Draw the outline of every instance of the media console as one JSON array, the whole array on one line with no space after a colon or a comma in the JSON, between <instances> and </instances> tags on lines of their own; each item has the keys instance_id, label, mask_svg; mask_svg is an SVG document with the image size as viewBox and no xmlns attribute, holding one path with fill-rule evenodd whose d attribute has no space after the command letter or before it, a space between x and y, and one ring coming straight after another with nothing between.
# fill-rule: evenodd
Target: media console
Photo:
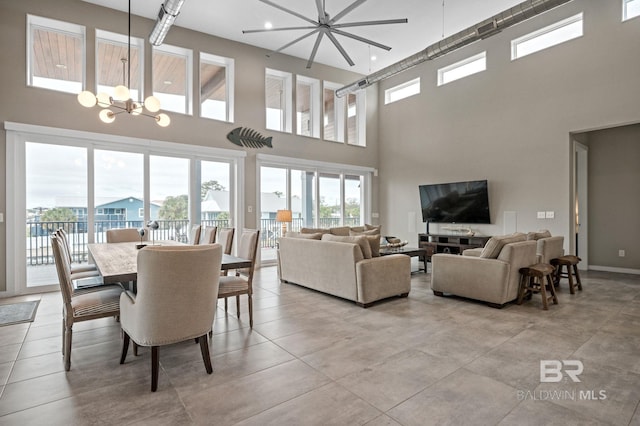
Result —
<instances>
[{"instance_id":1,"label":"media console","mask_svg":"<svg viewBox=\"0 0 640 426\"><path fill-rule=\"evenodd\" d=\"M483 247L491 237L489 236L475 236L459 235L437 234L426 234L422 233L418 235L419 247L426 250L425 261L431 261L432 254L441 253L461 254L466 249Z\"/></svg>"}]
</instances>

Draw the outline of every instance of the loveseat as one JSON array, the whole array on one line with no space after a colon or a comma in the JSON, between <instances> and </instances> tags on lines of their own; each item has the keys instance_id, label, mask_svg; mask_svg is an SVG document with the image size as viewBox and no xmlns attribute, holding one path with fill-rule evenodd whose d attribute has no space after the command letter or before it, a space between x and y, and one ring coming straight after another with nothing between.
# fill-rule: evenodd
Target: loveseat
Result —
<instances>
[{"instance_id":1,"label":"loveseat","mask_svg":"<svg viewBox=\"0 0 640 426\"><path fill-rule=\"evenodd\" d=\"M407 296L410 290L410 257L400 254L365 258L360 244L355 242L330 241L330 236L324 236L325 239L284 237L279 239L279 273L282 282L293 283L356 302L359 306L366 307L377 301L394 296ZM367 240L363 237L347 237Z\"/></svg>"},{"instance_id":2,"label":"loveseat","mask_svg":"<svg viewBox=\"0 0 640 426\"><path fill-rule=\"evenodd\" d=\"M479 256L469 255L436 254L431 257L432 264L431 287L434 294L441 296L446 293L486 302L492 307L502 307L507 303L517 298L520 278L519 269L537 263L537 257L536 252L537 244L536 240L526 240L525 234L494 237L489 240Z\"/></svg>"}]
</instances>

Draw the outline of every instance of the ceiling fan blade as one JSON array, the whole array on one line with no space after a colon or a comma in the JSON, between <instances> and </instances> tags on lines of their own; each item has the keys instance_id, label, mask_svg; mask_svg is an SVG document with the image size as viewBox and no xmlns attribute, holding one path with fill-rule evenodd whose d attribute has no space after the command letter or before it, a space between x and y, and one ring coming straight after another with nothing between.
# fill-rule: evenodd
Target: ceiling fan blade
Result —
<instances>
[{"instance_id":1,"label":"ceiling fan blade","mask_svg":"<svg viewBox=\"0 0 640 426\"><path fill-rule=\"evenodd\" d=\"M389 51L391 50L391 47L378 43L372 40L368 39L349 33L340 30L332 29L330 30L335 33L364 43L367 44Z\"/></svg>"},{"instance_id":2,"label":"ceiling fan blade","mask_svg":"<svg viewBox=\"0 0 640 426\"><path fill-rule=\"evenodd\" d=\"M329 30L326 34L327 36L332 42L339 51L350 66L356 65L354 63L347 53L335 37Z\"/></svg>"},{"instance_id":3,"label":"ceiling fan blade","mask_svg":"<svg viewBox=\"0 0 640 426\"><path fill-rule=\"evenodd\" d=\"M355 0L352 4L348 6L343 10L333 17L329 22L329 24L332 24L340 19L362 4L368 0Z\"/></svg>"},{"instance_id":4,"label":"ceiling fan blade","mask_svg":"<svg viewBox=\"0 0 640 426\"><path fill-rule=\"evenodd\" d=\"M286 44L278 49L271 52L272 53L277 53L295 44L312 35L316 33L321 30L317 27L316 29L296 39L291 42Z\"/></svg>"},{"instance_id":5,"label":"ceiling fan blade","mask_svg":"<svg viewBox=\"0 0 640 426\"><path fill-rule=\"evenodd\" d=\"M286 27L280 28L264 29L246 30L242 30L243 35L244 34L255 33L268 32L279 31L296 30L313 29L318 27L316 26L302 26L298 27Z\"/></svg>"},{"instance_id":6,"label":"ceiling fan blade","mask_svg":"<svg viewBox=\"0 0 640 426\"><path fill-rule=\"evenodd\" d=\"M323 2L323 0L317 0L315 1L316 5L318 14L318 21L322 23L324 23L325 17L325 12Z\"/></svg>"},{"instance_id":7,"label":"ceiling fan blade","mask_svg":"<svg viewBox=\"0 0 640 426\"><path fill-rule=\"evenodd\" d=\"M338 24L332 25L332 28L342 28L360 26L378 25L387 24L394 24L407 23L409 19L405 18L400 19L381 20L373 21L365 21L348 23Z\"/></svg>"},{"instance_id":8,"label":"ceiling fan blade","mask_svg":"<svg viewBox=\"0 0 640 426\"><path fill-rule=\"evenodd\" d=\"M290 14L306 21L314 25L318 23L317 21L314 21L296 12L291 10L272 2L269 0L258 0L277 9L281 10L286 13Z\"/></svg>"},{"instance_id":9,"label":"ceiling fan blade","mask_svg":"<svg viewBox=\"0 0 640 426\"><path fill-rule=\"evenodd\" d=\"M314 60L321 41L324 34L324 31L320 31L316 40L310 56L306 66L307 69L310 69L312 64Z\"/></svg>"}]
</instances>

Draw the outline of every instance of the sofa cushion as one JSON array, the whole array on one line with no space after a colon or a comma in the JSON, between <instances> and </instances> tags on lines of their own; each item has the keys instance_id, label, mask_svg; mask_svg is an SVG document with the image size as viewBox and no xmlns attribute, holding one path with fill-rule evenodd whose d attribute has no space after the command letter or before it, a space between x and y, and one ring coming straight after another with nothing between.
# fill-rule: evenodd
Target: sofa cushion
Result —
<instances>
[{"instance_id":1,"label":"sofa cushion","mask_svg":"<svg viewBox=\"0 0 640 426\"><path fill-rule=\"evenodd\" d=\"M313 234L318 233L325 234L330 232L329 229L321 228L301 228L300 233L305 234Z\"/></svg>"},{"instance_id":2,"label":"sofa cushion","mask_svg":"<svg viewBox=\"0 0 640 426\"><path fill-rule=\"evenodd\" d=\"M321 237L323 241L343 242L357 244L359 245L363 255L364 259L368 259L372 258L372 252L371 247L368 240L365 236L342 236L330 234L325 234Z\"/></svg>"},{"instance_id":3,"label":"sofa cushion","mask_svg":"<svg viewBox=\"0 0 640 426\"><path fill-rule=\"evenodd\" d=\"M551 237L551 234L549 230L540 230L536 232L531 232L527 233L527 240L539 240L539 239Z\"/></svg>"},{"instance_id":4,"label":"sofa cushion","mask_svg":"<svg viewBox=\"0 0 640 426\"><path fill-rule=\"evenodd\" d=\"M376 233L377 234L369 234L365 231L361 232L357 232L352 230L350 232L350 236L364 236L368 241L371 247L372 257L380 257L380 235Z\"/></svg>"},{"instance_id":5,"label":"sofa cushion","mask_svg":"<svg viewBox=\"0 0 640 426\"><path fill-rule=\"evenodd\" d=\"M480 255L481 258L490 258L494 259L498 257L503 247L507 244L516 242L525 241L527 237L522 233L516 233L507 235L491 237L487 242Z\"/></svg>"},{"instance_id":6,"label":"sofa cushion","mask_svg":"<svg viewBox=\"0 0 640 426\"><path fill-rule=\"evenodd\" d=\"M323 233L307 233L288 231L285 235L286 238L297 238L310 239L321 240Z\"/></svg>"},{"instance_id":7,"label":"sofa cushion","mask_svg":"<svg viewBox=\"0 0 640 426\"><path fill-rule=\"evenodd\" d=\"M365 224L364 227L365 229L363 230L369 231L374 230L378 233L380 234L381 229L381 225L373 226L375 225Z\"/></svg>"},{"instance_id":8,"label":"sofa cushion","mask_svg":"<svg viewBox=\"0 0 640 426\"><path fill-rule=\"evenodd\" d=\"M346 226L342 226L344 227L333 227L329 229L330 233L334 235L341 236L349 236L350 228Z\"/></svg>"}]
</instances>

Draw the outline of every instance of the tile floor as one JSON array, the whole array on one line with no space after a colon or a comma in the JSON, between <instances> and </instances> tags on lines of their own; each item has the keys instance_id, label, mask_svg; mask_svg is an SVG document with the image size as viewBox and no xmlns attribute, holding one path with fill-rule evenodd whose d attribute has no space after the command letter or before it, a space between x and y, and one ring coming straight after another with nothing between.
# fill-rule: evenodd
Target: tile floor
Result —
<instances>
[{"instance_id":1,"label":"tile floor","mask_svg":"<svg viewBox=\"0 0 640 426\"><path fill-rule=\"evenodd\" d=\"M189 341L160 349L159 390L150 393L150 351L144 348L137 358L130 353L125 365L119 365L120 337L118 323L111 318L75 324L71 371L65 374L61 354L61 298L57 292L21 298L42 298L34 323L0 327L0 425L116 425L139 424L168 425L197 424L222 425L426 425L437 424L508 425L585 425L589 424L640 425L640 276L593 272L583 274L584 291L571 296L565 283L559 292L560 304L542 312L539 295L520 306L513 304L499 310L474 302L431 294L428 273L413 274L410 297L376 304L369 309L297 286L278 283L275 267L261 269L257 277L253 331L249 329L245 311L240 320L219 308L211 344L214 374L206 375L198 346ZM540 383L540 360L580 360L585 368L575 383L566 374L559 383Z\"/></svg>"}]
</instances>

